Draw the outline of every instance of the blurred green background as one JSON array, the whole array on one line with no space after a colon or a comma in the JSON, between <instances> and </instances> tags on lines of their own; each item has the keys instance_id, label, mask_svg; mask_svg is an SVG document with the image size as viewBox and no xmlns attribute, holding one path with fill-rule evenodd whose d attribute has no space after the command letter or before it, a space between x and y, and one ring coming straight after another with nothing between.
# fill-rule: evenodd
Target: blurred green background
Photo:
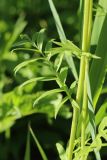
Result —
<instances>
[{"instance_id":1,"label":"blurred green background","mask_svg":"<svg viewBox=\"0 0 107 160\"><path fill-rule=\"evenodd\" d=\"M56 120L53 117L53 113L54 111L51 105L45 102L43 102L45 105L39 109L32 111L32 107L33 101L39 92L53 88L54 83L45 83L41 82L27 86L21 91L18 90L18 86L24 81L40 74L44 75L44 74L49 72L46 67L40 69L38 64L29 66L21 70L15 77L14 73L14 69L16 65L25 60L31 58L34 54L24 53L24 54L20 52L16 53L11 53L13 45L16 41L20 41L20 34L27 34L31 37L34 33L38 31L42 28L46 28L46 38L47 40L52 38L59 39L53 18L50 10L49 5L47 0L0 0L0 64L0 126L0 131L2 132L0 135L0 160L23 160L24 158L28 128L28 123L30 120L32 128L41 144L46 152L47 156L52 160L57 160L57 153L55 145L56 142L60 142L65 145L69 137L70 126L71 118L70 120L71 114L68 106L66 110L62 110ZM54 2L60 16L66 34L68 38L73 40L77 44L79 40L78 29L79 27L77 11L79 6L78 0L61 0L59 1L55 0ZM31 137L31 159L42 159L37 148L36 147ZM26 17L19 23L15 22L20 18L18 17ZM8 131L8 127L13 125L12 129ZM23 23L27 23L26 27L20 27L24 25ZM21 119L19 118L21 113ZM29 115L31 113L35 114ZM16 121L15 119L20 119ZM27 115L26 117L23 116Z\"/></svg>"},{"instance_id":2,"label":"blurred green background","mask_svg":"<svg viewBox=\"0 0 107 160\"><path fill-rule=\"evenodd\" d=\"M45 67L41 67L37 64L30 65L23 69L15 76L14 73L14 69L16 65L25 60L27 60L33 57L33 53L21 52L20 50L17 54L9 52L13 49L13 44L20 41L20 34L28 34L31 38L34 33L38 31L42 28L46 28L46 41L53 38L59 40L59 39L55 25L49 6L48 1L46 0L0 0L0 133L0 160L24 160L24 157L26 145L26 141L28 129L28 124L30 120L32 128L41 144L46 152L47 156L52 160L57 160L57 152L55 146L56 142L61 142L65 147L69 137L71 118L71 114L69 104L66 103L67 107L61 109L60 113L56 119L54 119L54 108L49 100L42 102L40 108L32 109L32 105L35 98L41 94L45 90L51 89L57 87L57 85L51 82L52 83L37 82L33 84L27 85L24 89L20 90L18 88L19 85L26 80L36 76L42 75L49 74L50 70ZM53 0L61 19L62 24L64 28L67 38L71 40L76 44L79 44L79 18L78 14L79 2L78 0ZM35 159L40 160L42 159L36 146L31 137L31 159L34 160ZM57 97L50 97L50 100L55 101ZM73 82L73 77L71 76L71 81ZM10 130L8 129L11 125L12 127ZM69 80L67 84L71 83Z\"/></svg>"}]
</instances>

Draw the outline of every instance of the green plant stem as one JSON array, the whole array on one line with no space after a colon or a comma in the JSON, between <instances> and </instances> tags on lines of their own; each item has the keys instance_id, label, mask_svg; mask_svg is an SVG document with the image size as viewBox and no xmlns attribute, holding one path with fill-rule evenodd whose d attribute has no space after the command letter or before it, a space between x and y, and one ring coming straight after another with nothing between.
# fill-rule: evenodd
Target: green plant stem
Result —
<instances>
[{"instance_id":1,"label":"green plant stem","mask_svg":"<svg viewBox=\"0 0 107 160\"><path fill-rule=\"evenodd\" d=\"M89 50L90 44L91 34L92 14L92 7L93 1L91 0L85 0L84 5L84 18L83 33L83 41L82 50L86 52L90 51ZM87 113L88 106L87 85L87 77L89 65L89 61L87 57L85 57L85 63L84 67L85 69L84 84L83 98L82 113L81 112L82 116L81 132L81 149L84 150L85 144L85 136L86 126L86 122L88 111ZM84 160L84 155L82 155L81 160Z\"/></svg>"},{"instance_id":2,"label":"green plant stem","mask_svg":"<svg viewBox=\"0 0 107 160\"><path fill-rule=\"evenodd\" d=\"M83 98L82 113L82 118L81 133L81 149L84 149L85 143L85 132L86 128L87 116L88 100L87 91L87 81L88 67L88 60L86 57L85 62L85 74L84 85ZM84 158L83 156L82 160Z\"/></svg>"},{"instance_id":3,"label":"green plant stem","mask_svg":"<svg viewBox=\"0 0 107 160\"><path fill-rule=\"evenodd\" d=\"M74 145L75 138L77 126L79 112L78 108L74 107L76 108L73 108L73 116L71 128L70 137L68 149L68 160L72 160ZM82 95L83 86L84 76L85 71L84 66L85 62L85 58L84 55L81 59L80 68L80 73L79 77L78 86L76 98L76 101L80 107Z\"/></svg>"},{"instance_id":4,"label":"green plant stem","mask_svg":"<svg viewBox=\"0 0 107 160\"><path fill-rule=\"evenodd\" d=\"M91 27L92 11L92 0L85 0L84 3L84 16L83 29L83 33L82 40L83 38L82 45L82 50L83 52L87 52L89 49L90 43ZM84 92L85 101L83 102L85 110L84 114L86 117L87 109L87 101L88 101L86 97L87 97L87 87L85 82L85 85L84 82L84 78L86 79L85 73L87 73L88 65L87 57L83 56L82 56L80 64L80 71L78 85L77 91L76 100L79 106L81 107L81 102L83 90L83 83L84 84ZM73 116L71 130L69 143L68 150L68 160L72 160L73 154L74 144L76 132L78 120L79 112L79 110L75 107L73 110ZM82 144L84 147L85 143L84 137L85 129L85 122L83 125L84 130L83 131L84 133L82 134L83 138Z\"/></svg>"}]
</instances>

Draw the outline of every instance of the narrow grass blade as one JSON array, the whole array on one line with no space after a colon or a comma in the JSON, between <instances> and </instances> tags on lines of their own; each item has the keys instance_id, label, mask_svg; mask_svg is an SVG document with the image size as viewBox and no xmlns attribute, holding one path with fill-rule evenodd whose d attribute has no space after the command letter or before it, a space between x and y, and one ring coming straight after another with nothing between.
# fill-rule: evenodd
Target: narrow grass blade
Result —
<instances>
[{"instance_id":1,"label":"narrow grass blade","mask_svg":"<svg viewBox=\"0 0 107 160\"><path fill-rule=\"evenodd\" d=\"M96 112L95 120L97 126L101 121L102 121L103 117L107 116L107 102L105 102L105 103L101 105L97 113Z\"/></svg>"},{"instance_id":2,"label":"narrow grass blade","mask_svg":"<svg viewBox=\"0 0 107 160\"><path fill-rule=\"evenodd\" d=\"M29 125L29 130L34 140L36 145L37 145L39 151L43 160L48 160L48 159L45 153L38 140L33 131L31 127Z\"/></svg>"},{"instance_id":3,"label":"narrow grass blade","mask_svg":"<svg viewBox=\"0 0 107 160\"><path fill-rule=\"evenodd\" d=\"M54 5L52 0L48 0L52 13L54 18L57 29L59 36L61 40L61 41L65 41L66 39L66 37L62 26L61 23L59 16Z\"/></svg>"},{"instance_id":4,"label":"narrow grass blade","mask_svg":"<svg viewBox=\"0 0 107 160\"><path fill-rule=\"evenodd\" d=\"M8 52L12 45L15 41L19 35L24 29L27 24L25 20L24 22L24 17L22 16L20 16L15 25L14 31L13 32L8 42L7 43L4 51L3 54L6 54Z\"/></svg>"},{"instance_id":5,"label":"narrow grass blade","mask_svg":"<svg viewBox=\"0 0 107 160\"><path fill-rule=\"evenodd\" d=\"M95 113L93 103L92 97L90 84L89 77L87 74L87 82L88 96L88 104L89 118L89 125L88 126L93 140L94 142L96 135L96 130L95 117ZM100 152L95 149L94 148L94 152L97 160L101 160Z\"/></svg>"},{"instance_id":6,"label":"narrow grass blade","mask_svg":"<svg viewBox=\"0 0 107 160\"><path fill-rule=\"evenodd\" d=\"M30 160L30 132L28 131L27 137L26 148L25 153L24 160Z\"/></svg>"},{"instance_id":7,"label":"narrow grass blade","mask_svg":"<svg viewBox=\"0 0 107 160\"><path fill-rule=\"evenodd\" d=\"M95 118L95 113L92 99L91 91L89 79L88 74L87 77L87 82L88 96L88 105L89 119L89 124L91 125L89 125L92 138L95 139L96 131Z\"/></svg>"},{"instance_id":8,"label":"narrow grass blade","mask_svg":"<svg viewBox=\"0 0 107 160\"><path fill-rule=\"evenodd\" d=\"M80 28L79 26L80 39L80 48L82 45L82 34L83 20L83 15L84 5L84 1L82 0L80 0L79 11L78 10L79 19L80 23L79 21Z\"/></svg>"},{"instance_id":9,"label":"narrow grass blade","mask_svg":"<svg viewBox=\"0 0 107 160\"><path fill-rule=\"evenodd\" d=\"M97 54L95 55L102 58L98 60L94 59L93 60L91 65L90 74L90 81L92 94L93 102L93 103L95 107L97 102L102 89L103 84L105 77L107 65L107 34L106 36L107 28L107 15L106 15L103 25L99 39L97 48L95 53Z\"/></svg>"},{"instance_id":10,"label":"narrow grass blade","mask_svg":"<svg viewBox=\"0 0 107 160\"><path fill-rule=\"evenodd\" d=\"M52 0L48 0L50 7L51 10L55 21L56 26L60 39L62 42L66 41L66 38L62 25L58 14ZM66 55L66 54L65 52L65 57L68 64L73 74L75 79L78 80L78 76L75 65L73 59L71 55Z\"/></svg>"},{"instance_id":11,"label":"narrow grass blade","mask_svg":"<svg viewBox=\"0 0 107 160\"><path fill-rule=\"evenodd\" d=\"M100 9L98 7L97 10L95 19L92 32L91 44L93 45L97 45L99 38L102 28L106 14L104 11L107 10L107 0L99 0L99 4L102 8L102 12L98 10Z\"/></svg>"}]
</instances>

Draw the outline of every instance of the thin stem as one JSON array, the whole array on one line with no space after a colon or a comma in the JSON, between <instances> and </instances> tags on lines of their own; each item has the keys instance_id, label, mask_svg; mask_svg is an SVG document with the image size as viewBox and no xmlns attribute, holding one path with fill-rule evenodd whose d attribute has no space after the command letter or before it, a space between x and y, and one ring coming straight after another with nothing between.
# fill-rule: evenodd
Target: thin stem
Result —
<instances>
[{"instance_id":1,"label":"thin stem","mask_svg":"<svg viewBox=\"0 0 107 160\"><path fill-rule=\"evenodd\" d=\"M73 110L73 116L71 128L70 137L68 151L68 160L72 160L74 145L74 144L76 133L78 118L79 112L78 108L75 107ZM80 69L80 74L79 78L78 87L77 91L76 100L79 106L80 106L81 99L82 95L82 85L84 78L84 73L85 69L84 71L84 65L85 61L84 56L81 60Z\"/></svg>"},{"instance_id":2,"label":"thin stem","mask_svg":"<svg viewBox=\"0 0 107 160\"><path fill-rule=\"evenodd\" d=\"M84 84L83 99L82 114L82 118L81 133L81 149L84 149L85 143L85 135L86 125L87 111L88 103L87 88L87 76L88 72L87 74L88 70L88 60L86 57L85 62L86 64L85 65L86 69L85 67L85 75Z\"/></svg>"},{"instance_id":3,"label":"thin stem","mask_svg":"<svg viewBox=\"0 0 107 160\"><path fill-rule=\"evenodd\" d=\"M84 9L84 15L83 30L83 34L82 38L83 36L82 46L82 50L86 52L89 50L90 42L91 26L90 27L91 23L91 17L89 16L92 16L92 0L85 0ZM76 100L79 106L81 106L81 102L83 90L84 78L86 79L85 76L87 69L86 69L88 67L88 61L87 63L87 67L86 66L86 59L88 59L84 56L82 56L80 64L80 71L78 85L77 91ZM75 138L77 126L79 111L76 107L73 110L73 116L71 130L69 143L68 150L68 160L72 160L74 145ZM85 101L83 102L84 104L85 112L84 116L85 114L85 118L86 116L87 110L86 112L87 104L87 88L85 83L84 88L84 93ZM85 145L84 141L84 137L82 142L83 146ZM84 132L85 134L85 123L83 127L84 129L83 133ZM88 41L87 39L88 37ZM84 134L82 135L84 136Z\"/></svg>"}]
</instances>

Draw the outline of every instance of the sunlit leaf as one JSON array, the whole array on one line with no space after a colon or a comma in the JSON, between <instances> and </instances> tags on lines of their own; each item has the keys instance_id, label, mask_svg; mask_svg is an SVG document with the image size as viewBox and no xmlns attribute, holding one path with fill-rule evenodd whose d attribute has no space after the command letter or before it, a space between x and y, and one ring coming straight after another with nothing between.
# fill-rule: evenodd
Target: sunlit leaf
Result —
<instances>
[{"instance_id":1,"label":"sunlit leaf","mask_svg":"<svg viewBox=\"0 0 107 160\"><path fill-rule=\"evenodd\" d=\"M35 78L31 78L31 79L26 81L20 85L20 89L21 88L28 84L39 81L49 81L56 80L56 78L54 77L37 77Z\"/></svg>"},{"instance_id":2,"label":"sunlit leaf","mask_svg":"<svg viewBox=\"0 0 107 160\"><path fill-rule=\"evenodd\" d=\"M36 59L27 60L21 63L14 68L15 75L21 68L22 68L30 64L40 60L43 60L43 58L34 58Z\"/></svg>"},{"instance_id":3,"label":"sunlit leaf","mask_svg":"<svg viewBox=\"0 0 107 160\"><path fill-rule=\"evenodd\" d=\"M64 54L60 54L60 56L59 54L55 60L54 65L56 69L57 73L61 65L63 60Z\"/></svg>"},{"instance_id":4,"label":"sunlit leaf","mask_svg":"<svg viewBox=\"0 0 107 160\"><path fill-rule=\"evenodd\" d=\"M61 68L59 76L62 82L65 83L67 77L68 67L64 67L62 68Z\"/></svg>"},{"instance_id":5,"label":"sunlit leaf","mask_svg":"<svg viewBox=\"0 0 107 160\"><path fill-rule=\"evenodd\" d=\"M63 89L59 88L60 89L55 89L47 91L44 93L39 97L35 100L33 105L35 106L38 102L40 100L43 98L44 98L49 95L57 93L63 92Z\"/></svg>"},{"instance_id":6,"label":"sunlit leaf","mask_svg":"<svg viewBox=\"0 0 107 160\"><path fill-rule=\"evenodd\" d=\"M63 147L60 143L56 143L56 145L60 159L61 160L67 160L66 153L66 152Z\"/></svg>"},{"instance_id":7,"label":"sunlit leaf","mask_svg":"<svg viewBox=\"0 0 107 160\"><path fill-rule=\"evenodd\" d=\"M68 97L65 97L65 98L61 100L61 101L57 106L56 104L55 111L55 118L56 118L58 113L60 109L63 105L68 99Z\"/></svg>"},{"instance_id":8,"label":"sunlit leaf","mask_svg":"<svg viewBox=\"0 0 107 160\"><path fill-rule=\"evenodd\" d=\"M43 43L44 39L44 33L45 29L41 29L39 33L38 31L37 40L37 46L40 51L42 50Z\"/></svg>"}]
</instances>

